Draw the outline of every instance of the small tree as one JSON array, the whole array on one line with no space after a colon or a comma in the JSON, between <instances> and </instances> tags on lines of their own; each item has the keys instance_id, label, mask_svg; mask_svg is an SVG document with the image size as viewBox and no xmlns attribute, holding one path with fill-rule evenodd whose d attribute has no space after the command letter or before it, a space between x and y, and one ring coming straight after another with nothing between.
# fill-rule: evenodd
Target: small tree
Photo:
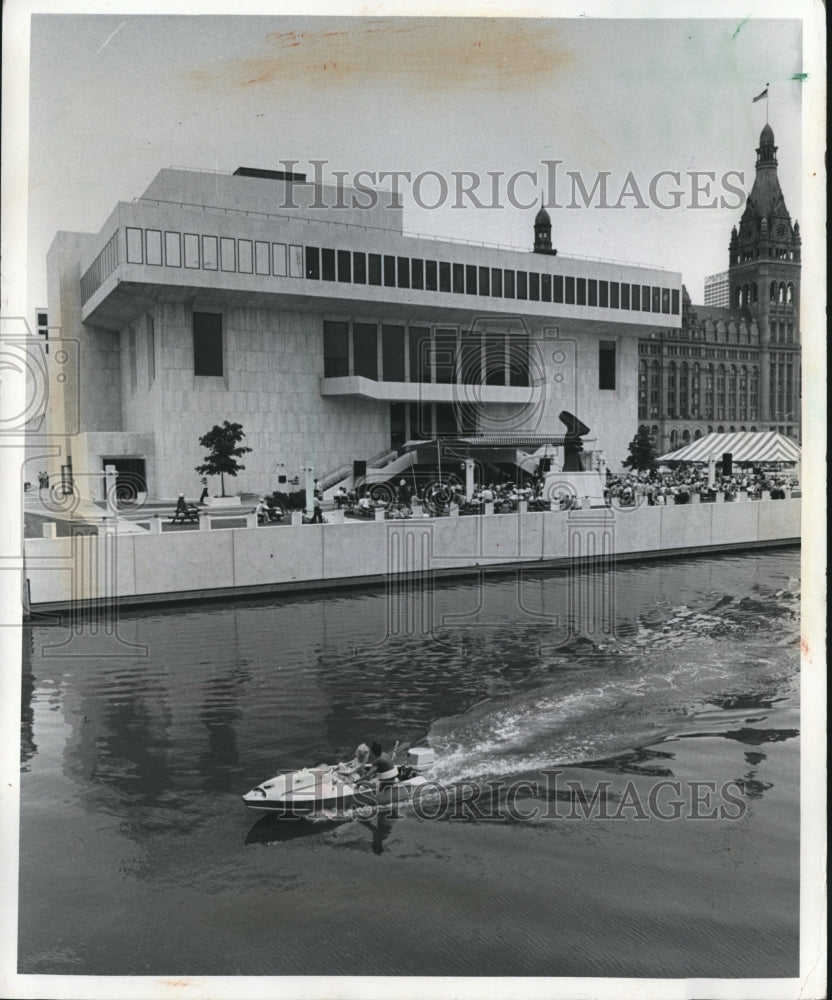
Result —
<instances>
[{"instance_id":1,"label":"small tree","mask_svg":"<svg viewBox=\"0 0 832 1000\"><path fill-rule=\"evenodd\" d=\"M645 470L653 471L656 466L657 458L655 445L647 427L643 425L638 428L637 434L628 445L630 454L622 463L623 467L638 471Z\"/></svg>"},{"instance_id":2,"label":"small tree","mask_svg":"<svg viewBox=\"0 0 832 1000\"><path fill-rule=\"evenodd\" d=\"M195 467L198 473L211 476L219 474L221 478L221 495L225 498L224 481L224 474L236 477L237 472L246 469L236 459L253 449L238 444L245 436L241 424L226 421L221 426L215 425L212 430L199 440L200 445L210 451L202 465Z\"/></svg>"}]
</instances>

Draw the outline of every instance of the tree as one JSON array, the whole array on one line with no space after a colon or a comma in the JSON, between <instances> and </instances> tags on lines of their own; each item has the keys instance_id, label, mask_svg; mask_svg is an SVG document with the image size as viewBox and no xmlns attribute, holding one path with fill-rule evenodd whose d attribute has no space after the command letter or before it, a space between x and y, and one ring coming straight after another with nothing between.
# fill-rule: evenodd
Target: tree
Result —
<instances>
[{"instance_id":1,"label":"tree","mask_svg":"<svg viewBox=\"0 0 832 1000\"><path fill-rule=\"evenodd\" d=\"M622 463L623 467L639 471L644 470L655 470L657 458L655 445L647 427L643 425L638 428L637 434L628 445L630 454Z\"/></svg>"},{"instance_id":2,"label":"tree","mask_svg":"<svg viewBox=\"0 0 832 1000\"><path fill-rule=\"evenodd\" d=\"M200 445L210 451L202 465L195 467L198 473L211 476L219 474L221 478L221 495L225 497L224 474L236 477L237 472L246 468L236 460L253 449L238 444L245 436L241 424L225 421L221 426L215 425L212 430L199 440Z\"/></svg>"}]
</instances>

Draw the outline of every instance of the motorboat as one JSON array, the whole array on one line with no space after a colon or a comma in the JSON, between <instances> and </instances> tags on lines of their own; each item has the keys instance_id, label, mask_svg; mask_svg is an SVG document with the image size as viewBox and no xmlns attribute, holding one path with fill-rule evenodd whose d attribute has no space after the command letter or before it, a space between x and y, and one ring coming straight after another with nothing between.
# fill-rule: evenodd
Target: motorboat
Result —
<instances>
[{"instance_id":1,"label":"motorboat","mask_svg":"<svg viewBox=\"0 0 832 1000\"><path fill-rule=\"evenodd\" d=\"M252 811L287 818L295 818L314 815L332 816L362 810L375 810L411 800L420 787L429 783L424 773L435 763L435 752L426 746L408 749L406 763L398 765L398 776L394 782L381 784L376 780L363 780L344 770L348 765L338 764L330 765L324 764L281 773L261 783L242 796L245 806Z\"/></svg>"}]
</instances>

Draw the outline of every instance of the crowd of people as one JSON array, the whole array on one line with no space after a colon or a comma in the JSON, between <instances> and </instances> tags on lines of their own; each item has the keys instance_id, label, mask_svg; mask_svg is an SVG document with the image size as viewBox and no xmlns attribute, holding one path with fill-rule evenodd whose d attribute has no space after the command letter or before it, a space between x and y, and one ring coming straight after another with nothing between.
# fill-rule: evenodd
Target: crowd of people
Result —
<instances>
[{"instance_id":1,"label":"crowd of people","mask_svg":"<svg viewBox=\"0 0 832 1000\"><path fill-rule=\"evenodd\" d=\"M701 502L714 502L720 493L726 502L736 500L742 492L750 499L761 499L764 493L768 493L771 499L784 499L787 491L796 486L796 480L787 472L741 471L729 476L716 474L710 481L708 467L694 466L672 471L644 471L622 475L606 479L605 498L608 503L614 503L619 506L636 506L645 501L648 506L666 504L679 504L690 503L692 495L698 494Z\"/></svg>"}]
</instances>

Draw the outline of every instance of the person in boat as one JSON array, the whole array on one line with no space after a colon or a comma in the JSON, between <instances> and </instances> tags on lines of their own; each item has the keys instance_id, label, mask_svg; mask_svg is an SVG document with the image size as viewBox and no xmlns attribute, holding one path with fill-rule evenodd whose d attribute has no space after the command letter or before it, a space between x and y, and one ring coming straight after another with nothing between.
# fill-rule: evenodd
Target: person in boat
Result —
<instances>
[{"instance_id":1,"label":"person in boat","mask_svg":"<svg viewBox=\"0 0 832 1000\"><path fill-rule=\"evenodd\" d=\"M391 756L385 753L381 744L376 741L371 744L370 767L360 780L361 785L367 782L378 781L379 788L394 784L398 776L398 767L394 764Z\"/></svg>"},{"instance_id":2,"label":"person in boat","mask_svg":"<svg viewBox=\"0 0 832 1000\"><path fill-rule=\"evenodd\" d=\"M361 743L356 749L354 757L352 761L340 763L337 768L337 772L347 780L353 780L357 778L361 778L369 766L370 749L365 743Z\"/></svg>"}]
</instances>

